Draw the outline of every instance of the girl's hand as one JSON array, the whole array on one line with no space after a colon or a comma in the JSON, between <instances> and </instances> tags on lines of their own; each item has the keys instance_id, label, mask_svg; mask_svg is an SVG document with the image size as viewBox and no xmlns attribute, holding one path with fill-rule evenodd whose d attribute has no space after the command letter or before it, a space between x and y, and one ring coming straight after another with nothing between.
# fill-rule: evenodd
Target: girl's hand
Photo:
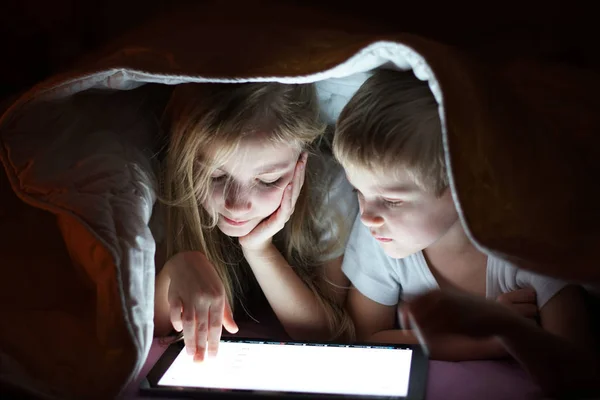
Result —
<instances>
[{"instance_id":1,"label":"girl's hand","mask_svg":"<svg viewBox=\"0 0 600 400\"><path fill-rule=\"evenodd\" d=\"M214 268L202 252L190 251L178 253L166 262L165 268L169 268L170 281L168 291L168 300L170 307L170 320L175 330L179 332L183 330L185 346L189 355L193 355L196 362L204 360L207 347L209 356L216 355L222 331L222 326L231 333L236 333L239 329L234 321L231 309L221 280Z\"/></svg>"},{"instance_id":2,"label":"girl's hand","mask_svg":"<svg viewBox=\"0 0 600 400\"><path fill-rule=\"evenodd\" d=\"M497 297L497 302L511 308L524 317L530 319L534 322L537 323L539 315L539 309L537 305L535 289L530 288L524 288L505 293L504 293Z\"/></svg>"},{"instance_id":3,"label":"girl's hand","mask_svg":"<svg viewBox=\"0 0 600 400\"><path fill-rule=\"evenodd\" d=\"M431 338L441 335L462 335L477 338L489 337L501 334L503 327L512 319L519 316L517 311L496 302L471 295L459 293L451 293L435 290L416 297L402 305L403 322L405 327L410 327L418 331L426 342Z\"/></svg>"},{"instance_id":4,"label":"girl's hand","mask_svg":"<svg viewBox=\"0 0 600 400\"><path fill-rule=\"evenodd\" d=\"M305 176L305 168L307 160L307 153L302 153L297 163L292 180L285 188L279 208L270 216L257 225L251 232L244 236L239 238L239 242L243 250L259 251L264 249L272 243L272 237L283 228L293 213L295 205L303 185Z\"/></svg>"}]
</instances>

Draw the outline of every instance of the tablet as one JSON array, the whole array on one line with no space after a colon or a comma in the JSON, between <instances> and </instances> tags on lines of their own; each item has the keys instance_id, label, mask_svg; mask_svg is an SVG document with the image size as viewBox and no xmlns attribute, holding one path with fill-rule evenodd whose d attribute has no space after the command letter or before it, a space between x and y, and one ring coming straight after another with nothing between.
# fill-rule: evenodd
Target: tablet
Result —
<instances>
[{"instance_id":1,"label":"tablet","mask_svg":"<svg viewBox=\"0 0 600 400\"><path fill-rule=\"evenodd\" d=\"M424 353L418 345L389 345L322 343L295 341L270 341L239 338L221 339L218 355L201 363L195 363L192 356L187 354L182 341L171 344L147 376L146 387L140 388L144 394L170 397L183 395L187 397L214 398L218 396L246 398L253 397L267 398L275 396L279 398L318 397L417 399L424 398L428 361Z\"/></svg>"}]
</instances>

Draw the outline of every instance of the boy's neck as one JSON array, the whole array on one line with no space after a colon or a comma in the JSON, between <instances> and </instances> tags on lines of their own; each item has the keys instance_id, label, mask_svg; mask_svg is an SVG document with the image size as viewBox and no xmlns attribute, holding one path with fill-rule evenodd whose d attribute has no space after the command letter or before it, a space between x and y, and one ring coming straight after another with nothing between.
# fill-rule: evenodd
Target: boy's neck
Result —
<instances>
[{"instance_id":1,"label":"boy's neck","mask_svg":"<svg viewBox=\"0 0 600 400\"><path fill-rule=\"evenodd\" d=\"M423 251L431 272L442 290L455 289L482 296L486 296L487 256L476 248L468 238L458 218L455 223L442 238Z\"/></svg>"},{"instance_id":2,"label":"boy's neck","mask_svg":"<svg viewBox=\"0 0 600 400\"><path fill-rule=\"evenodd\" d=\"M449 229L439 240L424 250L429 258L447 257L462 256L480 253L467 236L458 217L456 221Z\"/></svg>"}]
</instances>

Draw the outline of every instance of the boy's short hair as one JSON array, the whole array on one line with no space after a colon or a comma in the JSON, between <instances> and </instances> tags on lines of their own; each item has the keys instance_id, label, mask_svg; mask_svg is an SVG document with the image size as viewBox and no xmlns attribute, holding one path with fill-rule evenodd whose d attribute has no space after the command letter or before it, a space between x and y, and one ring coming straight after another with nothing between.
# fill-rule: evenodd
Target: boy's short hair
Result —
<instances>
[{"instance_id":1,"label":"boy's short hair","mask_svg":"<svg viewBox=\"0 0 600 400\"><path fill-rule=\"evenodd\" d=\"M333 151L335 156L345 168L350 167L366 168L375 173L396 171L400 168L405 168L420 188L440 196L448 186L448 179L444 155L438 105L427 83L416 78L412 71L403 71L377 70L359 89L343 109L338 119L333 142Z\"/></svg>"}]
</instances>

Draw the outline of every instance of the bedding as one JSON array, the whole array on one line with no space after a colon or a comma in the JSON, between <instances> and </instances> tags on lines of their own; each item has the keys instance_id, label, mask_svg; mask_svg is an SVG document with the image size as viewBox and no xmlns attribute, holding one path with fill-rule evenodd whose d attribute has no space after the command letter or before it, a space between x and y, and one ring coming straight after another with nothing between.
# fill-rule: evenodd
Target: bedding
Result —
<instances>
[{"instance_id":1,"label":"bedding","mask_svg":"<svg viewBox=\"0 0 600 400\"><path fill-rule=\"evenodd\" d=\"M6 177L3 188L14 196L1 217L3 241L2 316L4 322L0 345L0 379L32 387L58 398L114 398L138 375L152 346L155 242L148 225L156 198L155 155L161 144L160 117L171 86L187 82L226 82L277 81L287 83L317 82L324 117L331 123L352 94L374 68L412 69L419 79L427 80L440 106L446 158L450 166L451 187L463 225L472 241L487 253L542 273L577 279L586 272L600 281L593 250L600 244L600 214L596 205L600 122L597 116L600 79L597 72L529 56L512 57L509 48L494 57L480 57L469 48L456 47L396 28L396 33L377 34L375 30L355 31L355 22L340 15L331 16L331 24L317 23L303 7L273 3L268 10L239 4L235 8L219 2L212 6L190 4L136 29L69 70L43 81L18 97L0 116L0 156Z\"/></svg>"}]
</instances>

